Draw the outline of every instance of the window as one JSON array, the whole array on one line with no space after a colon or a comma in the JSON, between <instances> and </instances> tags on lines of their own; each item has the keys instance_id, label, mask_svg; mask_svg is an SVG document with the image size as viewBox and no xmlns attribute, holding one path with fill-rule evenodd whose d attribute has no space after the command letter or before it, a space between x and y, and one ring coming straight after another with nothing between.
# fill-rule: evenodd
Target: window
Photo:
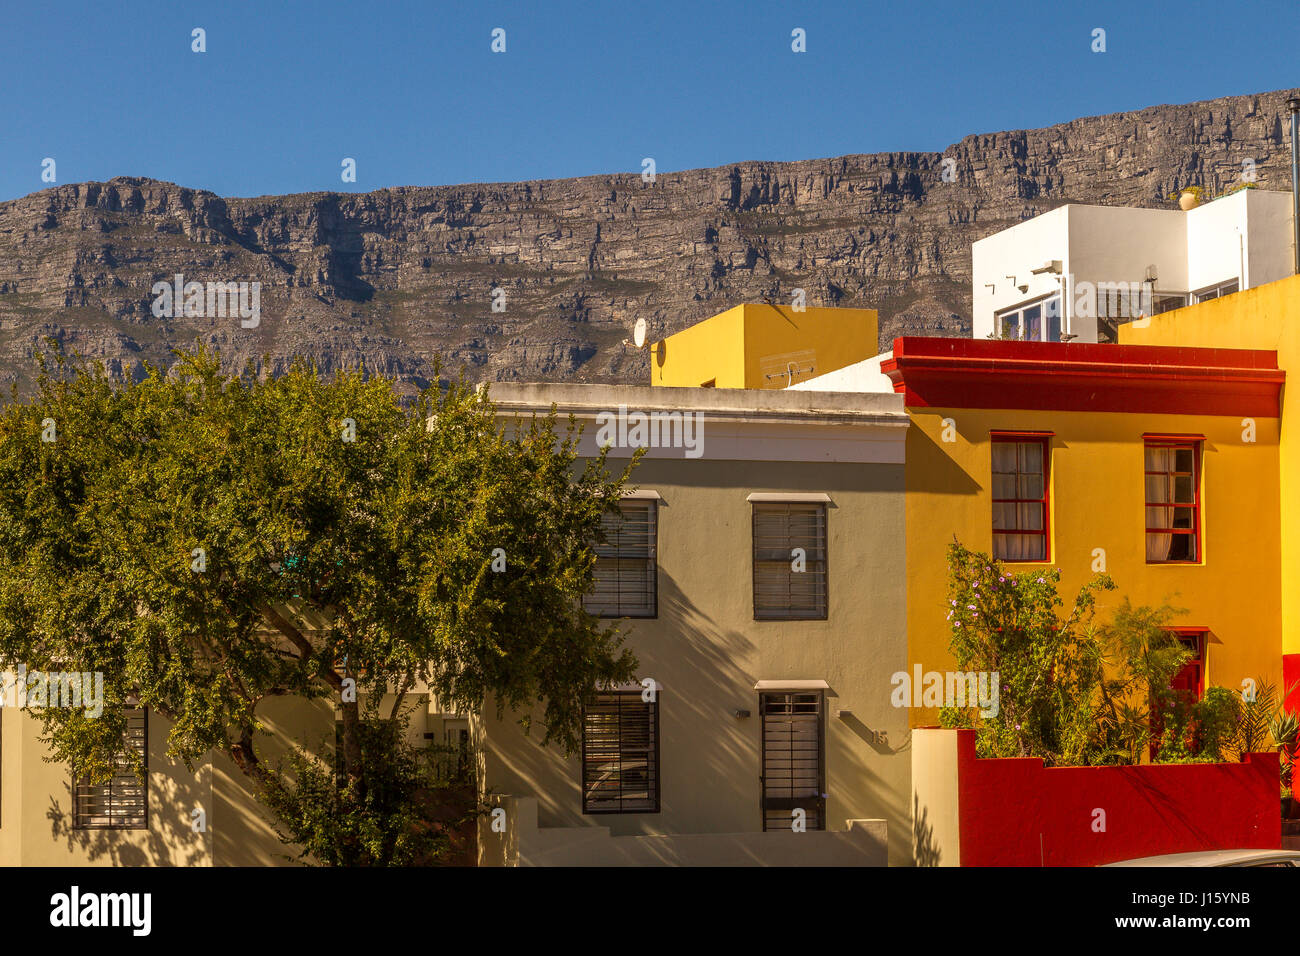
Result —
<instances>
[{"instance_id":1,"label":"window","mask_svg":"<svg viewBox=\"0 0 1300 956\"><path fill-rule=\"evenodd\" d=\"M1048 561L1048 467L1051 436L1039 434L993 433L992 440L993 524L993 557L1006 561Z\"/></svg>"},{"instance_id":2,"label":"window","mask_svg":"<svg viewBox=\"0 0 1300 956\"><path fill-rule=\"evenodd\" d=\"M1239 281L1234 279L1229 281L1192 293L1193 302L1202 302L1236 293L1239 289Z\"/></svg>"},{"instance_id":3,"label":"window","mask_svg":"<svg viewBox=\"0 0 1300 956\"><path fill-rule=\"evenodd\" d=\"M1145 534L1147 563L1182 563L1199 561L1199 473L1200 439L1171 437L1144 436L1145 474Z\"/></svg>"},{"instance_id":4,"label":"window","mask_svg":"<svg viewBox=\"0 0 1300 956\"><path fill-rule=\"evenodd\" d=\"M1152 308L1152 314L1157 315L1187 306L1188 295L1180 293L1156 292L1153 297Z\"/></svg>"},{"instance_id":5,"label":"window","mask_svg":"<svg viewBox=\"0 0 1300 956\"><path fill-rule=\"evenodd\" d=\"M657 688L652 701L644 701L642 689L599 694L594 704L584 713L582 745L582 813L638 813L659 812L659 729L658 702L661 692Z\"/></svg>"},{"instance_id":6,"label":"window","mask_svg":"<svg viewBox=\"0 0 1300 956\"><path fill-rule=\"evenodd\" d=\"M1189 630L1175 629L1170 632L1193 656L1174 677L1171 682L1171 689L1190 701L1200 700L1204 691L1204 660L1206 631L1202 630Z\"/></svg>"},{"instance_id":7,"label":"window","mask_svg":"<svg viewBox=\"0 0 1300 956\"><path fill-rule=\"evenodd\" d=\"M826 619L827 615L827 509L825 504L800 502L766 502L753 504L753 578L754 616L756 620Z\"/></svg>"},{"instance_id":8,"label":"window","mask_svg":"<svg viewBox=\"0 0 1300 956\"><path fill-rule=\"evenodd\" d=\"M124 739L125 749L139 755L143 765L145 776L144 783L136 776L125 754L118 758L118 771L104 784L92 784L84 777L74 776L73 784L74 802L74 827L81 829L147 829L148 759L147 709L131 709L126 712L127 728Z\"/></svg>"},{"instance_id":9,"label":"window","mask_svg":"<svg viewBox=\"0 0 1300 956\"><path fill-rule=\"evenodd\" d=\"M1193 655L1170 681L1169 687L1175 700L1167 700L1163 703L1154 693L1149 708L1151 734L1150 755L1154 760L1160 749L1169 708L1190 706L1202 698L1204 691L1206 637L1208 632L1202 628L1169 629L1170 636L1182 644ZM1198 728L1189 728L1187 743L1194 749L1200 749Z\"/></svg>"},{"instance_id":10,"label":"window","mask_svg":"<svg viewBox=\"0 0 1300 956\"><path fill-rule=\"evenodd\" d=\"M589 612L604 617L639 617L652 618L657 615L657 502L652 499L625 499L620 505L620 514L607 514L602 517L602 528L607 542L595 547L597 557L593 588L584 603Z\"/></svg>"},{"instance_id":11,"label":"window","mask_svg":"<svg viewBox=\"0 0 1300 956\"><path fill-rule=\"evenodd\" d=\"M1061 301L1058 294L1027 305L1022 305L998 314L996 318L996 337L1003 339L1056 342L1061 341Z\"/></svg>"}]
</instances>

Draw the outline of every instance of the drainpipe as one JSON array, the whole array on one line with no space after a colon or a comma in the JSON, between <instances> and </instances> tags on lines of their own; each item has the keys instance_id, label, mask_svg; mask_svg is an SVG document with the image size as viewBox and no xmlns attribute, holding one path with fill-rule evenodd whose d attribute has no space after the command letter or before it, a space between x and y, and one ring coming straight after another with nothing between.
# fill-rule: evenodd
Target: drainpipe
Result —
<instances>
[{"instance_id":1,"label":"drainpipe","mask_svg":"<svg viewBox=\"0 0 1300 956\"><path fill-rule=\"evenodd\" d=\"M1300 136L1300 97L1290 97L1286 104L1290 114L1291 162L1291 170L1293 201L1293 241L1295 273L1300 275L1300 145L1297 140Z\"/></svg>"}]
</instances>

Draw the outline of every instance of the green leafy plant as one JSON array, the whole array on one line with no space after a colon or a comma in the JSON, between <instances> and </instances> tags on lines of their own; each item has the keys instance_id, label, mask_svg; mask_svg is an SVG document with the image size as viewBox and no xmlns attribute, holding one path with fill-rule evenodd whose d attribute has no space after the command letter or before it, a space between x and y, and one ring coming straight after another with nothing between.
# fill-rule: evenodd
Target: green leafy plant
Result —
<instances>
[{"instance_id":1,"label":"green leafy plant","mask_svg":"<svg viewBox=\"0 0 1300 956\"><path fill-rule=\"evenodd\" d=\"M211 750L229 757L288 831L319 861L379 866L438 853L417 824L428 777L398 740L403 696L420 684L453 710L476 713L489 699L528 728L537 717L543 741L576 750L582 711L600 685L631 680L637 664L616 630L584 611L580 598L591 588L602 515L615 510L632 465L611 479L602 455L579 466L575 423L560 433L553 412L506 432L486 394L461 381L431 387L407 404L389 381L354 369L327 378L300 362L278 377L224 374L216 353L183 353L170 373L147 367L143 380L114 384L100 365L40 357L37 393L0 410L0 664L103 673L105 712L97 721L70 707L38 712L52 757L102 781L123 753L123 706L129 700L166 718L168 755L191 766ZM339 780L304 757L279 768L268 757L265 702L287 696L340 716ZM385 714L362 709L386 695L395 702ZM504 574L491 570L496 548L508 555Z\"/></svg>"},{"instance_id":2,"label":"green leafy plant","mask_svg":"<svg viewBox=\"0 0 1300 956\"><path fill-rule=\"evenodd\" d=\"M1111 578L1099 574L1081 588L1067 609L1059 594L1058 568L1013 572L996 560L955 543L949 546L948 617L951 649L960 669L1000 673L1000 712L983 718L972 708L944 708L940 714L944 726L976 728L980 756L1036 756L1049 765L1137 764L1154 743L1157 761L1178 762L1222 760L1237 740L1240 702L1236 693L1212 686L1199 702L1171 689L1171 681L1192 655L1169 631L1169 623L1180 611L1166 604L1158 607L1133 606L1126 598L1105 625L1096 622L1096 592L1116 588Z\"/></svg>"}]
</instances>

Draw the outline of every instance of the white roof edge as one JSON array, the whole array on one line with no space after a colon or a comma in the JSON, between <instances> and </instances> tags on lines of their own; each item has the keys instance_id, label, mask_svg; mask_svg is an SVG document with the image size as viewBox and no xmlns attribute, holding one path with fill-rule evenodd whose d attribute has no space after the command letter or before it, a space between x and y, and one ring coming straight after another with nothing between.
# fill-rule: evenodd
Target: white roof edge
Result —
<instances>
[{"instance_id":1,"label":"white roof edge","mask_svg":"<svg viewBox=\"0 0 1300 956\"><path fill-rule=\"evenodd\" d=\"M621 494L621 498L626 499L655 500L661 500L661 495L657 491L644 489L636 490L624 490Z\"/></svg>"},{"instance_id":2,"label":"white roof edge","mask_svg":"<svg viewBox=\"0 0 1300 956\"><path fill-rule=\"evenodd\" d=\"M805 502L830 503L832 500L828 494L820 493L776 492L774 493L751 493L747 498L747 502Z\"/></svg>"},{"instance_id":3,"label":"white roof edge","mask_svg":"<svg viewBox=\"0 0 1300 956\"><path fill-rule=\"evenodd\" d=\"M758 680L754 686L754 691L773 690L830 690L830 685L824 680Z\"/></svg>"}]
</instances>

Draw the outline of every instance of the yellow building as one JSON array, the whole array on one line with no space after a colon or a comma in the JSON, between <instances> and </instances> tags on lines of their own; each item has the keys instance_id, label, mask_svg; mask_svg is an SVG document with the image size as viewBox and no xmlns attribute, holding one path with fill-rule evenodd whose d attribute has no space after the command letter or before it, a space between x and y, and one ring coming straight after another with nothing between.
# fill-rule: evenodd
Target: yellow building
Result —
<instances>
[{"instance_id":1,"label":"yellow building","mask_svg":"<svg viewBox=\"0 0 1300 956\"><path fill-rule=\"evenodd\" d=\"M877 353L877 314L875 310L813 307L799 310L783 305L748 304L735 307L651 345L651 382L654 386L777 389L848 365Z\"/></svg>"},{"instance_id":2,"label":"yellow building","mask_svg":"<svg viewBox=\"0 0 1300 956\"><path fill-rule=\"evenodd\" d=\"M1167 603L1184 610L1174 627L1198 656L1189 673L1198 691L1215 684L1238 690L1246 678L1281 679L1279 566L1278 405L1283 376L1273 352L921 338L902 338L880 368L904 397L912 423L907 444L906 552L910 664L926 672L952 668L946 615L946 548L953 540L1000 558L1016 571L1059 566L1064 601L1097 572L1110 573L1119 588L1097 598L1102 621L1126 597L1139 606ZM937 710L917 708L912 715L913 727L937 722Z\"/></svg>"},{"instance_id":3,"label":"yellow building","mask_svg":"<svg viewBox=\"0 0 1300 956\"><path fill-rule=\"evenodd\" d=\"M1279 490L1278 469L1300 469L1300 445L1290 466L1278 436L1283 375L1274 349L1300 349L1300 330L1281 342L1287 292L1300 292L1289 280L1196 307L1204 317L1168 345L1235 345L1232 349L1188 349L933 338L898 338L894 349L794 383L796 393L893 392L903 394L911 423L906 446L906 537L896 548L906 568L909 671L944 672L953 668L946 617L946 548L955 538L969 548L993 554L1017 569L1060 567L1063 598L1068 599L1099 570L1111 574L1119 588L1098 598L1102 620L1126 597L1139 606L1167 603L1183 610L1177 631L1197 655L1188 673L1200 691L1213 684L1238 689L1246 678L1282 679L1282 581L1286 519L1296 511ZM737 334L736 319L725 313L683 332L714 343L690 373L699 379L723 374L724 336ZM1238 334L1224 316L1242 298L1259 305L1236 310L1254 335ZM912 727L936 723L938 709L916 707L909 713ZM1183 310L1153 319L1151 329L1179 329L1178 318L1197 311ZM1005 488L1031 485L1038 497L1031 502ZM1255 321L1261 310L1274 318Z\"/></svg>"},{"instance_id":4,"label":"yellow building","mask_svg":"<svg viewBox=\"0 0 1300 956\"><path fill-rule=\"evenodd\" d=\"M1279 367L1286 371L1300 370L1300 276L1295 276L1119 326L1120 344L1275 350ZM1300 394L1293 388L1283 390L1277 480L1280 487L1280 549L1281 643L1287 687L1300 679L1300 501L1296 500L1300 482L1300 440L1295 433L1300 424ZM1249 594L1263 588L1264 582L1241 576L1238 585ZM1272 526L1255 529L1266 542L1272 537ZM1300 702L1300 692L1291 698L1293 710Z\"/></svg>"}]
</instances>

